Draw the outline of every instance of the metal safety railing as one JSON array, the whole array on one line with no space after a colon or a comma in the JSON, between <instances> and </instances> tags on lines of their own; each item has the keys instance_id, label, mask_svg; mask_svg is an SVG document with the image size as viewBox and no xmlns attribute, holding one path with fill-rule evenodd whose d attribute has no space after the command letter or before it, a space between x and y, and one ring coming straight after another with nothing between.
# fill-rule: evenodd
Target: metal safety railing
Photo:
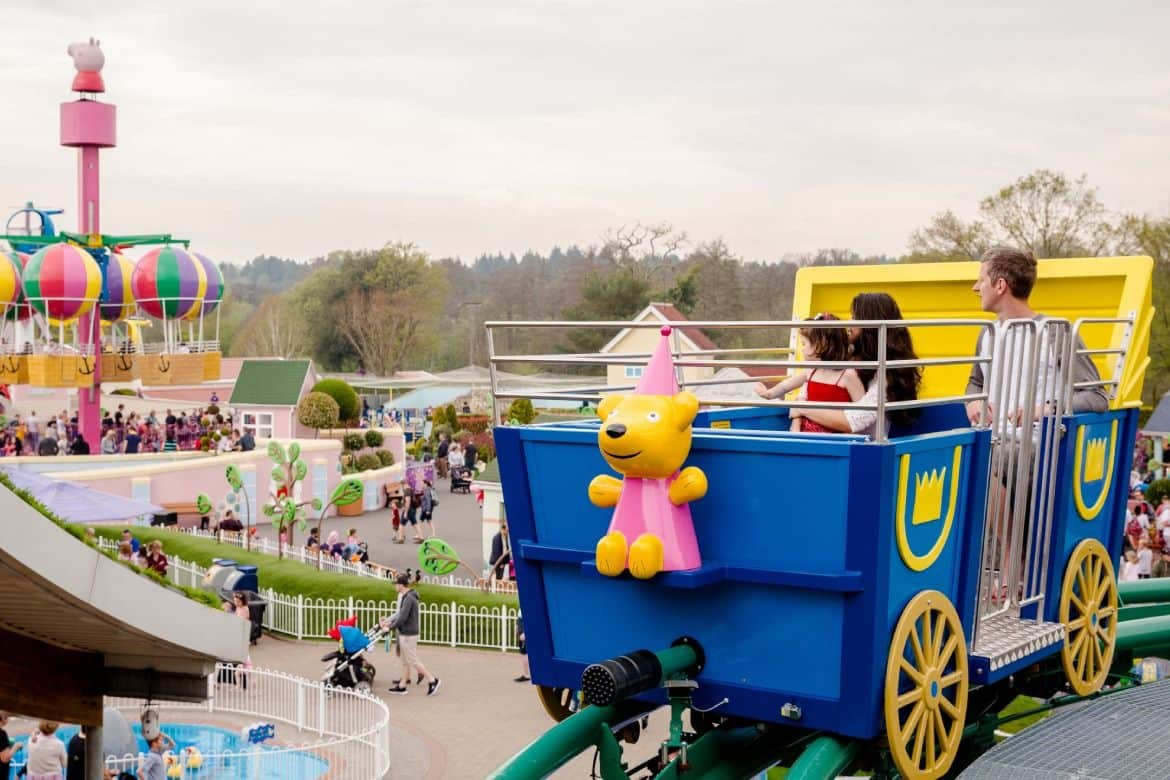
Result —
<instances>
[{"instance_id":1,"label":"metal safety railing","mask_svg":"<svg viewBox=\"0 0 1170 780\"><path fill-rule=\"evenodd\" d=\"M726 367L745 369L849 368L874 370L877 387L874 402L831 402L796 400L769 400L732 394L704 393L702 405L724 407L769 406L793 409L831 409L873 412L876 418L873 428L873 440L881 442L887 439L889 411L987 399L985 394L966 394L898 401L887 401L887 372L907 368L923 369L933 366L977 365L988 363L992 358L971 353L893 361L885 358L890 329L950 327L971 329L978 336L993 327L988 320L951 318L922 320L796 320L774 321L691 321L676 323L657 321L490 321L485 323L494 419L500 420L500 400L519 398L550 401L599 402L604 393L632 391L636 385L597 383L598 377L582 377L582 384L568 387L508 386L502 379L502 366L515 364L575 366L644 366L651 353L551 353L527 355L496 352L496 334L501 331L532 328L544 329L622 331L628 329L659 329L664 325L672 325L672 353L680 389L712 388L757 383L759 376L739 378L688 378L686 369L704 369L714 373ZM798 328L824 328L867 329L876 330L877 360L819 361L784 359L744 359L744 354L793 353ZM700 330L710 332L773 329L786 331L787 347L683 350L682 334Z\"/></svg>"},{"instance_id":2,"label":"metal safety railing","mask_svg":"<svg viewBox=\"0 0 1170 780\"><path fill-rule=\"evenodd\" d=\"M979 641L980 623L1005 614L1017 615L1035 605L1035 623L1042 619L1051 553L1060 440L1066 431L1061 421L1065 415L1086 410L1088 404L1078 403L1078 393L1096 394L1101 409L1116 396L1124 371L1133 318L1095 318L1070 321L1054 317L1006 321L992 330L990 341L980 341L980 353L993 357L985 374L984 388L988 396L980 425L991 428L993 445L989 472L978 599L979 620L971 633L972 647ZM1080 335L1083 325L1111 324L1124 330L1118 348L1087 349ZM1097 369L1088 365L1093 355L1115 355L1110 378L1093 378Z\"/></svg>"}]
</instances>

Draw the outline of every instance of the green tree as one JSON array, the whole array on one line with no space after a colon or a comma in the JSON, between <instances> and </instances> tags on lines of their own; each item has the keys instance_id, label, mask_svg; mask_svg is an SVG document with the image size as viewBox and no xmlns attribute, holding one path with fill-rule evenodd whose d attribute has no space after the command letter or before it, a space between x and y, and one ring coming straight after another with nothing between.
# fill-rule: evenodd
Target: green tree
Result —
<instances>
[{"instance_id":1,"label":"green tree","mask_svg":"<svg viewBox=\"0 0 1170 780\"><path fill-rule=\"evenodd\" d=\"M1124 238L1121 222L1106 209L1085 176L1071 180L1061 173L1040 169L1016 180L980 201L977 220L965 222L949 210L934 217L928 225L914 232L909 241L910 259L926 261L978 259L988 247L994 244L1006 244L1031 251L1039 258L1094 256L1110 253Z\"/></svg>"},{"instance_id":2,"label":"green tree","mask_svg":"<svg viewBox=\"0 0 1170 780\"><path fill-rule=\"evenodd\" d=\"M333 397L323 392L309 392L300 401L297 408L297 418L300 423L316 431L338 427L340 406Z\"/></svg>"},{"instance_id":3,"label":"green tree","mask_svg":"<svg viewBox=\"0 0 1170 780\"><path fill-rule=\"evenodd\" d=\"M522 424L527 424L532 422L536 417L536 413L531 400L524 398L517 398L512 401L507 412L507 419L512 420L516 420Z\"/></svg>"},{"instance_id":4,"label":"green tree","mask_svg":"<svg viewBox=\"0 0 1170 780\"><path fill-rule=\"evenodd\" d=\"M590 272L585 278L581 303L565 310L564 315L570 320L629 320L648 304L650 283L633 268L625 267L615 267L607 273ZM596 352L616 334L616 330L581 329L571 332L568 336L571 351L589 353Z\"/></svg>"},{"instance_id":5,"label":"green tree","mask_svg":"<svg viewBox=\"0 0 1170 780\"><path fill-rule=\"evenodd\" d=\"M342 379L324 379L317 382L311 389L311 393L322 393L328 395L337 403L339 411L339 420L345 424L358 420L361 412L361 401L354 388Z\"/></svg>"}]
</instances>

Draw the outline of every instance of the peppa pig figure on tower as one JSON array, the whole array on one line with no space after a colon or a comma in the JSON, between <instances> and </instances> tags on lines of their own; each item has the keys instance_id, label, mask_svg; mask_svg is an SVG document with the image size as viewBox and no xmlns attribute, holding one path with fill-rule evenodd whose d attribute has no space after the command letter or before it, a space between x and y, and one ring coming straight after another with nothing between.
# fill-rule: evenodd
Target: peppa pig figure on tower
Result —
<instances>
[{"instance_id":1,"label":"peppa pig figure on tower","mask_svg":"<svg viewBox=\"0 0 1170 780\"><path fill-rule=\"evenodd\" d=\"M104 84L101 73L105 60L99 41L91 37L88 42L79 42L71 43L67 48L67 52L74 62L74 67L78 71L72 83L71 89L76 92L89 93L101 93L105 91Z\"/></svg>"}]
</instances>

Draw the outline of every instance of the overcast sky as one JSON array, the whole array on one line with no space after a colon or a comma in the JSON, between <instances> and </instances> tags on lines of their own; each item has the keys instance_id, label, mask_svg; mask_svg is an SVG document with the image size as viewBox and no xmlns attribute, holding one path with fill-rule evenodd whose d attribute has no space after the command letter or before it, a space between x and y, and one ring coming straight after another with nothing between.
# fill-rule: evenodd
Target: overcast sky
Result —
<instances>
[{"instance_id":1,"label":"overcast sky","mask_svg":"<svg viewBox=\"0 0 1170 780\"><path fill-rule=\"evenodd\" d=\"M434 257L593 244L612 226L667 221L699 240L721 237L744 259L765 260L824 247L847 247L865 253L902 253L910 233L943 208L971 217L979 198L1040 166L1089 178L1110 208L1170 215L1170 4L1163 2L731 2L609 0L316 2L70 3L41 0L8 9L0 55L0 95L7 114L0 135L0 205L6 212L30 199L68 209L63 226L76 229L75 152L58 147L58 102L73 99L68 42L96 35L106 55L106 100L119 105L119 148L103 152L103 230L112 233L172 231L220 261L242 262L262 252L304 260L335 249L379 246L389 240L413 240Z\"/></svg>"}]
</instances>

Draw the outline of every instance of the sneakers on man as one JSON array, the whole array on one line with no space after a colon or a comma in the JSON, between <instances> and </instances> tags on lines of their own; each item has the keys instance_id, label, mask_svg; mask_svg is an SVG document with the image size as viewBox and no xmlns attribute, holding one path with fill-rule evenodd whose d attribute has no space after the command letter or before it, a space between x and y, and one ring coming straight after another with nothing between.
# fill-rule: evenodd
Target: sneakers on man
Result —
<instances>
[{"instance_id":1,"label":"sneakers on man","mask_svg":"<svg viewBox=\"0 0 1170 780\"><path fill-rule=\"evenodd\" d=\"M521 675L514 678L514 682L520 683L530 681L530 677L525 675Z\"/></svg>"},{"instance_id":2,"label":"sneakers on man","mask_svg":"<svg viewBox=\"0 0 1170 780\"><path fill-rule=\"evenodd\" d=\"M407 688L399 684L397 684L387 689L389 693L399 695L404 695L408 692Z\"/></svg>"},{"instance_id":3,"label":"sneakers on man","mask_svg":"<svg viewBox=\"0 0 1170 780\"><path fill-rule=\"evenodd\" d=\"M441 684L440 678L435 677L428 685L427 691L427 695L430 696L435 694L439 688Z\"/></svg>"}]
</instances>

